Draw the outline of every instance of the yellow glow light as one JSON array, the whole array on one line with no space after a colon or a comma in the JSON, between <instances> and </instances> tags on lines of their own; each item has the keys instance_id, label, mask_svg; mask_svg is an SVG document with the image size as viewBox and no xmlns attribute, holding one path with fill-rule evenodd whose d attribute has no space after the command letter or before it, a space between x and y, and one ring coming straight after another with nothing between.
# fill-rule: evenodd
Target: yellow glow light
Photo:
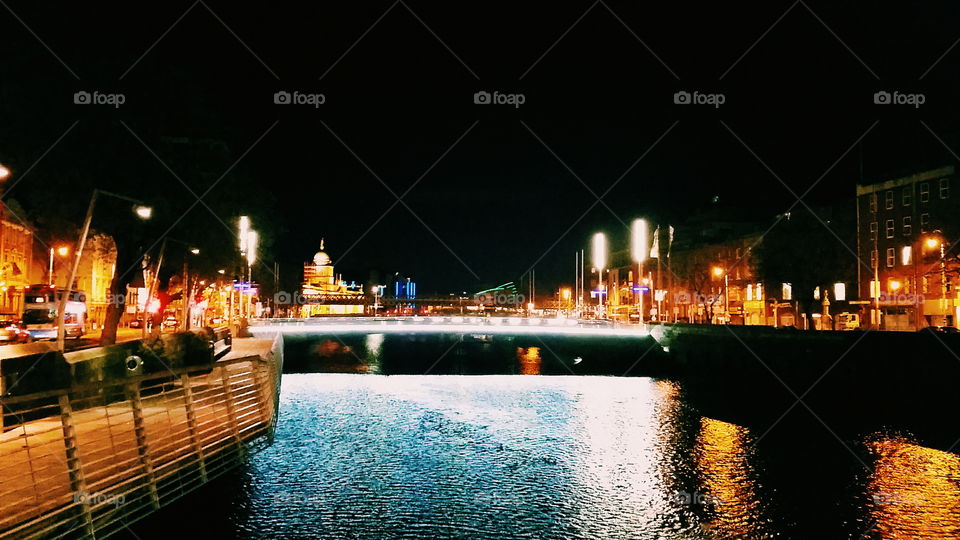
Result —
<instances>
[{"instance_id":1,"label":"yellow glow light","mask_svg":"<svg viewBox=\"0 0 960 540\"><path fill-rule=\"evenodd\" d=\"M938 239L934 238L928 238L926 241L926 245L927 247L932 249L940 246L940 242Z\"/></svg>"},{"instance_id":2,"label":"yellow glow light","mask_svg":"<svg viewBox=\"0 0 960 540\"><path fill-rule=\"evenodd\" d=\"M900 289L902 285L900 281L896 280L891 280L889 283L889 288L894 291L895 291Z\"/></svg>"},{"instance_id":3,"label":"yellow glow light","mask_svg":"<svg viewBox=\"0 0 960 540\"><path fill-rule=\"evenodd\" d=\"M64 257L68 255L70 251L69 247L65 246L61 246L56 249L57 254L61 256L62 257Z\"/></svg>"},{"instance_id":4,"label":"yellow glow light","mask_svg":"<svg viewBox=\"0 0 960 540\"><path fill-rule=\"evenodd\" d=\"M713 274L718 277L722 277L724 273L724 269L720 267L716 266L715 265L712 269Z\"/></svg>"}]
</instances>

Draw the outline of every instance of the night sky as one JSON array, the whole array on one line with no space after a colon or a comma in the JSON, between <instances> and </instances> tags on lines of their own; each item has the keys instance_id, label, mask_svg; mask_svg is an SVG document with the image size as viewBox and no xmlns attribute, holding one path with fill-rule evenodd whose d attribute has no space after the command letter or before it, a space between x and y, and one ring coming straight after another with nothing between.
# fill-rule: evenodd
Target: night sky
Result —
<instances>
[{"instance_id":1,"label":"night sky","mask_svg":"<svg viewBox=\"0 0 960 540\"><path fill-rule=\"evenodd\" d=\"M346 278L366 281L371 270L410 275L423 293L474 290L518 278L535 265L541 291L572 281L573 254L599 229L618 235L634 216L675 225L715 204L733 220L770 220L814 185L804 201L827 206L852 197L860 172L869 181L955 160L960 147L957 109L960 3L882 4L863 2L680 3L580 2L531 4L387 2L309 4L185 2L107 4L8 2L0 10L4 60L0 78L0 161L14 170L3 201L15 200L45 242L79 224L94 186L163 204L144 247L164 233L202 245L211 263L235 243L229 228L245 213L266 236L264 260L280 263L282 283L291 287L324 236L328 252ZM719 106L674 104L674 92L723 93L726 102ZM875 105L874 92L923 93L924 105ZM124 94L122 106L74 104L75 91ZM477 91L524 94L522 106L473 103ZM325 95L322 106L273 103L277 91ZM258 279L273 281L262 267ZM106 232L117 223L98 222Z\"/></svg>"}]
</instances>

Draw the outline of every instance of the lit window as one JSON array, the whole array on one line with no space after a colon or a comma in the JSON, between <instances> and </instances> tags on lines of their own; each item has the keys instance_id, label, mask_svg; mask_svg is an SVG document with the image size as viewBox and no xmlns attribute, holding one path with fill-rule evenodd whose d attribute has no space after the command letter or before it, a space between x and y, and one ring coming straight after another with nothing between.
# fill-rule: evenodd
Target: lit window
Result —
<instances>
[{"instance_id":1,"label":"lit window","mask_svg":"<svg viewBox=\"0 0 960 540\"><path fill-rule=\"evenodd\" d=\"M894 208L894 194L892 190L885 191L885 209L890 210Z\"/></svg>"},{"instance_id":2,"label":"lit window","mask_svg":"<svg viewBox=\"0 0 960 540\"><path fill-rule=\"evenodd\" d=\"M838 301L845 301L845 284L840 282L834 284L834 299Z\"/></svg>"},{"instance_id":3,"label":"lit window","mask_svg":"<svg viewBox=\"0 0 960 540\"><path fill-rule=\"evenodd\" d=\"M906 266L912 264L912 247L908 245L909 246L903 246L901 252L901 265Z\"/></svg>"},{"instance_id":4,"label":"lit window","mask_svg":"<svg viewBox=\"0 0 960 540\"><path fill-rule=\"evenodd\" d=\"M755 295L757 300L763 300L763 287L761 283L757 283L755 287Z\"/></svg>"},{"instance_id":5,"label":"lit window","mask_svg":"<svg viewBox=\"0 0 960 540\"><path fill-rule=\"evenodd\" d=\"M903 206L910 206L912 203L912 192L913 186L905 186L902 191L902 202Z\"/></svg>"},{"instance_id":6,"label":"lit window","mask_svg":"<svg viewBox=\"0 0 960 540\"><path fill-rule=\"evenodd\" d=\"M949 191L950 187L948 178L944 178L939 180L939 194L941 199L945 199L949 197Z\"/></svg>"},{"instance_id":7,"label":"lit window","mask_svg":"<svg viewBox=\"0 0 960 540\"><path fill-rule=\"evenodd\" d=\"M782 283L782 300L792 300L792 283Z\"/></svg>"},{"instance_id":8,"label":"lit window","mask_svg":"<svg viewBox=\"0 0 960 540\"><path fill-rule=\"evenodd\" d=\"M878 207L877 194L872 192L869 196L869 208L871 213L876 213Z\"/></svg>"},{"instance_id":9,"label":"lit window","mask_svg":"<svg viewBox=\"0 0 960 540\"><path fill-rule=\"evenodd\" d=\"M924 182L920 184L920 201L925 203L929 201L930 193L930 187L928 182Z\"/></svg>"},{"instance_id":10,"label":"lit window","mask_svg":"<svg viewBox=\"0 0 960 540\"><path fill-rule=\"evenodd\" d=\"M890 239L894 237L895 229L895 223L893 219L888 219L885 224L886 234L886 238Z\"/></svg>"},{"instance_id":11,"label":"lit window","mask_svg":"<svg viewBox=\"0 0 960 540\"><path fill-rule=\"evenodd\" d=\"M912 233L912 216L904 216L903 219L902 234L905 236L910 236Z\"/></svg>"},{"instance_id":12,"label":"lit window","mask_svg":"<svg viewBox=\"0 0 960 540\"><path fill-rule=\"evenodd\" d=\"M878 224L875 220L869 224L870 240L875 240L878 230Z\"/></svg>"},{"instance_id":13,"label":"lit window","mask_svg":"<svg viewBox=\"0 0 960 540\"><path fill-rule=\"evenodd\" d=\"M870 297L872 298L876 298L879 294L879 282L875 280L871 280L870 283Z\"/></svg>"},{"instance_id":14,"label":"lit window","mask_svg":"<svg viewBox=\"0 0 960 540\"><path fill-rule=\"evenodd\" d=\"M819 300L820 298L820 288L818 285L814 290L813 295L814 299Z\"/></svg>"},{"instance_id":15,"label":"lit window","mask_svg":"<svg viewBox=\"0 0 960 540\"><path fill-rule=\"evenodd\" d=\"M892 248L887 248L886 253L886 266L891 268L894 267L896 258L895 249L891 247Z\"/></svg>"},{"instance_id":16,"label":"lit window","mask_svg":"<svg viewBox=\"0 0 960 540\"><path fill-rule=\"evenodd\" d=\"M929 213L923 213L920 217L921 232L926 233L929 229Z\"/></svg>"}]
</instances>

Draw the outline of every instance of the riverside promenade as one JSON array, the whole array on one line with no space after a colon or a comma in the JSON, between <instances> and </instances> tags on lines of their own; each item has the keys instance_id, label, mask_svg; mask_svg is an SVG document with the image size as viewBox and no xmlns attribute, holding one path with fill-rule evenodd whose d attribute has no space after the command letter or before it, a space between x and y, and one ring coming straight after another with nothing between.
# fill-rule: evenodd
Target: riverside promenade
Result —
<instances>
[{"instance_id":1,"label":"riverside promenade","mask_svg":"<svg viewBox=\"0 0 960 540\"><path fill-rule=\"evenodd\" d=\"M123 378L0 399L6 417L0 443L0 538L104 538L242 463L248 453L269 442L275 429L282 362L282 339L278 337L235 339L230 353L212 364L169 369L146 375L132 374Z\"/></svg>"}]
</instances>

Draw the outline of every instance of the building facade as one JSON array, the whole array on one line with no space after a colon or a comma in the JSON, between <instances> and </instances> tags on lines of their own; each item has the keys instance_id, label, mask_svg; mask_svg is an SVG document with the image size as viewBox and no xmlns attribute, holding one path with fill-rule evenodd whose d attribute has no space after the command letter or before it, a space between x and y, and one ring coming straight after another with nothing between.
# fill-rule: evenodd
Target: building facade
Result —
<instances>
[{"instance_id":1,"label":"building facade","mask_svg":"<svg viewBox=\"0 0 960 540\"><path fill-rule=\"evenodd\" d=\"M22 313L24 305L24 290L30 285L31 271L31 264L33 257L33 232L26 226L3 219L0 223L0 312L18 316Z\"/></svg>"},{"instance_id":2,"label":"building facade","mask_svg":"<svg viewBox=\"0 0 960 540\"><path fill-rule=\"evenodd\" d=\"M950 165L902 177L857 187L857 233L858 253L861 261L858 284L860 298L871 301L870 324L888 330L915 330L929 325L956 326L958 316L955 285L958 267L953 246L960 238L960 198L952 192L957 180L955 165Z\"/></svg>"},{"instance_id":3,"label":"building facade","mask_svg":"<svg viewBox=\"0 0 960 540\"><path fill-rule=\"evenodd\" d=\"M312 263L304 263L304 276L301 288L302 300L300 307L300 316L305 317L335 315L360 315L364 313L365 307L365 296L361 286L346 283L343 279L334 272L334 267L329 256L323 251L324 246L321 240L321 250L314 255Z\"/></svg>"}]
</instances>

